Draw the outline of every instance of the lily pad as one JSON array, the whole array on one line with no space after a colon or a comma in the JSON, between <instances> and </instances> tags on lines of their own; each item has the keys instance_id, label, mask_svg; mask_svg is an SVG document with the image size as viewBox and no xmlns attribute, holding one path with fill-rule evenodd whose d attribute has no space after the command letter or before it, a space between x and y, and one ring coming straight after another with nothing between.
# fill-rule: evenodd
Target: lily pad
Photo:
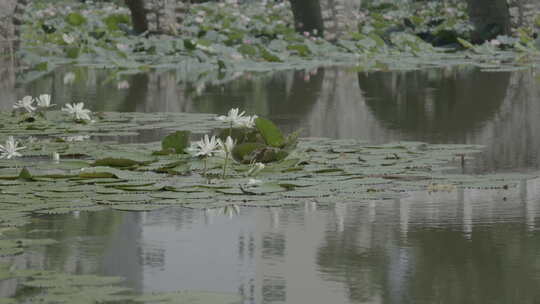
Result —
<instances>
[{"instance_id":1,"label":"lily pad","mask_svg":"<svg viewBox=\"0 0 540 304\"><path fill-rule=\"evenodd\" d=\"M185 149L189 146L190 131L177 131L168 135L163 139L161 147L162 147L162 151L167 151L171 150L178 154L185 153Z\"/></svg>"},{"instance_id":2,"label":"lily pad","mask_svg":"<svg viewBox=\"0 0 540 304\"><path fill-rule=\"evenodd\" d=\"M283 135L277 126L271 121L265 118L259 117L254 121L256 126L267 145L278 148L282 147L285 143L285 139Z\"/></svg>"}]
</instances>

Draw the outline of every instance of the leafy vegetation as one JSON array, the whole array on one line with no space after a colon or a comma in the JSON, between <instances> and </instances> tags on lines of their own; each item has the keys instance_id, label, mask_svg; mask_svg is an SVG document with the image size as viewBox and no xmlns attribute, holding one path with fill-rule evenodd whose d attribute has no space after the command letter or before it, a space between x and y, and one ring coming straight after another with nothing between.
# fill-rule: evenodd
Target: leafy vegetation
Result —
<instances>
[{"instance_id":1,"label":"leafy vegetation","mask_svg":"<svg viewBox=\"0 0 540 304\"><path fill-rule=\"evenodd\" d=\"M473 46L463 42L470 41L472 27L468 22L464 4L452 5L438 1L419 2L406 5L376 2L365 8L359 16L359 26L334 42L325 41L315 33L298 33L294 31L291 11L288 2L251 2L237 6L210 3L194 4L185 19L181 32L176 36L155 35L137 36L130 31L129 10L110 3L88 4L62 0L70 5L47 5L45 1L35 3L25 17L30 21L24 26L22 56L33 71L47 72L62 64L71 63L121 69L125 73L137 73L152 68L177 68L192 69L195 65L202 75L207 69L217 68L224 74L245 70L263 70L305 68L330 64L354 66L361 70L394 69L412 69L425 65L472 64L491 69L497 66L501 69L537 65L540 55L531 31L526 29L521 30L518 37L499 37L480 46Z\"/></svg>"}]
</instances>

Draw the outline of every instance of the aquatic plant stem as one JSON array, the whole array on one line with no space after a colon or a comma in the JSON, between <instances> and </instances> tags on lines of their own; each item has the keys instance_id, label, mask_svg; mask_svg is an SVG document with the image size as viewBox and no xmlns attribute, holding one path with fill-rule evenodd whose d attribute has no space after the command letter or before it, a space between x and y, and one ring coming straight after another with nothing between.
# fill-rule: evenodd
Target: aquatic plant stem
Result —
<instances>
[{"instance_id":1,"label":"aquatic plant stem","mask_svg":"<svg viewBox=\"0 0 540 304\"><path fill-rule=\"evenodd\" d=\"M207 160L206 156L203 160L204 165L203 170L203 176L206 177L207 177Z\"/></svg>"},{"instance_id":2,"label":"aquatic plant stem","mask_svg":"<svg viewBox=\"0 0 540 304\"><path fill-rule=\"evenodd\" d=\"M223 166L222 179L225 179L227 165L228 165L229 152L226 152L225 157L224 165Z\"/></svg>"}]
</instances>

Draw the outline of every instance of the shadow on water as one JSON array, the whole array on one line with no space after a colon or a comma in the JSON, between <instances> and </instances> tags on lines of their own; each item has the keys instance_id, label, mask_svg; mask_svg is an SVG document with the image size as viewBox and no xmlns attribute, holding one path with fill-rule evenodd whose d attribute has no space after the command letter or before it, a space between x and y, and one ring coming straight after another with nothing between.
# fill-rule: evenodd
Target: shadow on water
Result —
<instances>
[{"instance_id":1,"label":"shadow on water","mask_svg":"<svg viewBox=\"0 0 540 304\"><path fill-rule=\"evenodd\" d=\"M51 237L61 243L10 259L20 267L52 269L73 273L95 273L127 277L126 285L143 292L191 289L239 293L245 296L245 303L534 303L539 298L540 272L540 180L529 180L508 191L460 189L438 193L413 192L398 200L322 205L316 203L284 208L243 208L232 219L219 210L169 209L147 213L105 212L39 217L22 232L27 237ZM476 162L476 172L516 170L538 170L540 147L540 103L540 86L532 71L487 73L470 68L440 69L400 72L359 73L335 68L267 74L244 73L229 83L185 83L180 72L160 72L128 76L129 88L119 90L116 76L106 71L76 68L57 71L12 91L14 77L1 73L0 109L8 109L16 98L26 94L52 93L55 103L60 105L77 100L86 101L94 111L187 112L206 112L222 114L233 106L274 119L286 131L303 130L303 135L361 139L378 143L402 140L414 140L438 143L465 143L486 145L486 151ZM13 296L17 286L15 281L0 282L0 296ZM68 71L77 77L73 83L63 82ZM157 134L146 134L144 140L157 140Z\"/></svg>"},{"instance_id":2,"label":"shadow on water","mask_svg":"<svg viewBox=\"0 0 540 304\"><path fill-rule=\"evenodd\" d=\"M400 131L404 136L419 139L424 137L426 141L446 143L464 141L469 134L478 132L487 122L494 119L505 99L510 81L510 73L487 73L476 70L451 70L414 71L403 73L388 73L380 72L368 74L358 73L359 88L363 88L366 103L370 111L385 127Z\"/></svg>"}]
</instances>

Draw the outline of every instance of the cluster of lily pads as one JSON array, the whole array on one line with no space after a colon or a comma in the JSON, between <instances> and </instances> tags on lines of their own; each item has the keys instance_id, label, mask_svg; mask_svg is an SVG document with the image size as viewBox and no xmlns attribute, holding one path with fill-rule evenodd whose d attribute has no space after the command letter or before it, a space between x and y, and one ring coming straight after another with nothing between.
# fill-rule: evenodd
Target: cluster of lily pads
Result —
<instances>
[{"instance_id":1,"label":"cluster of lily pads","mask_svg":"<svg viewBox=\"0 0 540 304\"><path fill-rule=\"evenodd\" d=\"M284 136L276 125L263 117L249 116L235 108L226 116L178 113L101 113L92 124L63 123L64 118L52 111L47 120L24 121L16 125L17 117L0 113L0 118L6 121L6 128L0 129L0 137L8 138L13 153L18 153L21 147L8 137L13 135L24 139L25 155L24 169L17 171L14 163L0 160L0 198L5 209L0 216L0 225L22 226L32 214L52 214L99 210L106 208L136 211L152 210L176 205L195 208L211 208L237 205L260 206L271 206L302 203L315 200L319 202L390 198L402 195L403 191L434 189L433 184L445 184L470 187L508 187L524 176L470 176L443 174L448 162L480 151L481 147L468 145L430 145L419 143L403 143L376 146L354 140L298 139L297 134ZM171 132L159 143L153 142L129 144L117 142L118 135L132 136L140 130L162 129ZM59 154L55 161L40 161L42 156L50 156L53 152ZM201 140L191 142L191 132L203 135ZM73 191L78 193L77 199L73 199ZM82 141L67 139L80 137ZM96 146L96 140L103 141Z\"/></svg>"},{"instance_id":2,"label":"cluster of lily pads","mask_svg":"<svg viewBox=\"0 0 540 304\"><path fill-rule=\"evenodd\" d=\"M266 207L304 204L329 205L339 202L355 202L398 198L412 191L452 191L457 188L487 188L511 194L520 180L529 176L514 174L477 176L460 174L452 171L481 151L482 147L471 145L433 145L416 142L405 142L375 145L357 140L336 140L325 138L298 138L296 134L284 136L276 125L267 119L233 109L226 115L175 113L99 113L94 123L82 124L66 121L65 112L50 110L46 113L47 119L23 120L11 113L0 112L0 139L9 141L2 148L18 154L22 147L10 135L24 141L24 167L19 169L13 161L0 159L0 229L16 229L29 223L34 216L90 212L101 210L146 211L177 206L210 210L221 209L228 216L236 214L245 206ZM188 292L135 296L115 285L120 279L69 275L46 271L9 269L0 264L0 279L19 278L25 285L41 291L30 299L47 303L65 302L74 303L80 298L105 301L126 300L145 302L176 303L189 297L210 301L214 296L223 303L222 295L196 294ZM32 247L53 244L54 240L20 239L0 234L0 258L21 254ZM135 136L143 130L160 130L166 135L162 140L139 143L123 143L120 139L127 136ZM59 161L43 160L52 152L60 154ZM191 141L191 133L203 138L198 141ZM229 295L232 303L238 302L238 297ZM8 304L12 299L0 299Z\"/></svg>"},{"instance_id":3,"label":"cluster of lily pads","mask_svg":"<svg viewBox=\"0 0 540 304\"><path fill-rule=\"evenodd\" d=\"M224 116L219 116L215 119L225 123L229 127L222 130L218 136L205 134L200 141L193 142L188 146L189 131L179 131L169 135L162 141L162 150L156 154L163 154L174 153L178 154L187 153L202 160L204 164L202 175L207 177L208 158L217 156L223 160L221 178L226 178L229 162L252 165L250 169L246 172L246 176L254 176L265 168L265 163L279 161L286 157L291 150L295 148L297 141L296 135L285 138L277 127L271 121L256 115L248 116L237 108L233 108ZM261 182L251 178L246 185L254 185Z\"/></svg>"},{"instance_id":4,"label":"cluster of lily pads","mask_svg":"<svg viewBox=\"0 0 540 304\"><path fill-rule=\"evenodd\" d=\"M38 117L42 119L47 119L46 112L51 110L56 105L51 103L51 95L47 94L42 94L37 97L26 96L14 103L13 108L13 114L17 116L23 116L24 118L22 122L34 122ZM68 104L60 110L69 114L75 122L82 123L94 122L91 117L91 111L87 109L84 109L84 103L78 103ZM20 151L26 149L26 147L21 145L13 136L9 136L4 145L0 145L0 159L10 159L23 156ZM52 156L55 161L59 161L59 154L56 152L52 152Z\"/></svg>"}]
</instances>

